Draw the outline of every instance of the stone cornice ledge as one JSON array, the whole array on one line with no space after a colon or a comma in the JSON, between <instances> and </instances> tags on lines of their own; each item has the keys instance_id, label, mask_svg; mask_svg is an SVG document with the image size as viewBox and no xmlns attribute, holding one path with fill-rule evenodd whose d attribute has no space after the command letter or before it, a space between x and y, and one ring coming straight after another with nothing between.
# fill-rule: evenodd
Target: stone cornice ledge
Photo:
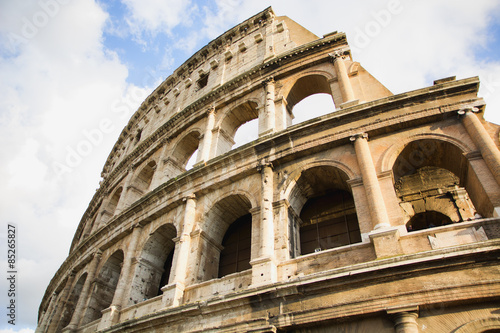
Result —
<instances>
[{"instance_id":1,"label":"stone cornice ledge","mask_svg":"<svg viewBox=\"0 0 500 333\"><path fill-rule=\"evenodd\" d=\"M332 283L341 285L350 284L362 284L378 278L377 272L385 273L394 276L393 280L397 279L398 272L389 272L395 269L407 275L406 268L411 269L412 266L426 264L426 271L432 262L439 263L439 261L448 261L454 258L460 259L463 255L480 255L487 252L500 251L500 240L496 239L483 242L457 246L445 249L441 249L377 260L321 272L290 280L255 288L250 287L241 291L214 297L204 301L185 304L178 307L168 308L145 316L120 323L110 328L105 332L119 332L126 328L140 325L147 322L150 328L152 323L166 316L172 316L171 323L180 320L182 316L200 314L207 315L247 306L254 302L260 302L268 295L285 299L289 297L301 297L301 290L307 286L312 287L315 293L325 290L331 293ZM305 310L294 313L294 318L307 322L305 317L316 316L322 312L326 312L325 317L335 311L339 316L364 314L369 312L384 311L386 307L387 299L395 295L385 295L362 300L346 301L339 305L345 308L346 314L339 314L337 309L328 305L310 310ZM478 287L498 286L500 281L495 280L478 283L472 283L464 287ZM281 327L287 325L283 321L288 314L279 314L271 321ZM424 290L426 294L450 289L446 288ZM460 295L454 294L453 301L460 300ZM402 297L406 296L405 292L400 292L395 296ZM470 264L470 260L465 260L461 265ZM350 278L345 282L339 281L343 278Z\"/></svg>"}]
</instances>

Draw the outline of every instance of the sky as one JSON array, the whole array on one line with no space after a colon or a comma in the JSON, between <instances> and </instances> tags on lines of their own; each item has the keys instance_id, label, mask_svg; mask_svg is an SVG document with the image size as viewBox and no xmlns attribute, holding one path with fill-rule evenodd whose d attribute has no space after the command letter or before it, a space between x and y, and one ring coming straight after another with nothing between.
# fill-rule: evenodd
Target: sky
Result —
<instances>
[{"instance_id":1,"label":"sky","mask_svg":"<svg viewBox=\"0 0 500 333\"><path fill-rule=\"evenodd\" d=\"M434 80L452 76L458 79L479 76L481 83L479 95L487 101L485 119L500 125L500 1L431 0L411 1L401 0L317 1L283 0L277 1L205 0L0 0L0 216L0 268L7 277L7 250L8 230L15 230L16 260L16 325L8 324L7 310L9 285L6 277L0 278L0 333L15 332L30 333L36 328L38 308L48 283L68 254L73 235L101 179L100 174L106 159L121 131L145 97L187 59L210 41L234 26L270 6L278 16L286 15L320 37L334 31L344 31L352 50L353 58L395 94L430 86ZM318 94L299 103L294 110L296 122L334 110L330 100ZM238 140L244 140L249 135L240 130Z\"/></svg>"}]
</instances>

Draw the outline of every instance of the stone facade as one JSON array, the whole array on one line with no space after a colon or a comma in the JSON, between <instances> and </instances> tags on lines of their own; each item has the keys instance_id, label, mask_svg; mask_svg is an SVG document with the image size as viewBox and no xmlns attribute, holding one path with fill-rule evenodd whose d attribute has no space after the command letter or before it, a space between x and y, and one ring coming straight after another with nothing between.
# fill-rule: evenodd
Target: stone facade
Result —
<instances>
[{"instance_id":1,"label":"stone facade","mask_svg":"<svg viewBox=\"0 0 500 333\"><path fill-rule=\"evenodd\" d=\"M270 7L215 39L185 62L146 99L123 130L104 167L103 180L78 226L69 255L49 284L40 306L38 332L401 332L492 332L500 330L500 268L500 175L499 126L484 121L485 102L477 96L479 78L436 80L432 86L395 96L352 58L345 34L335 32L319 38L288 18L276 16ZM294 105L316 92L330 94L336 107L329 114L292 126ZM244 123L258 118L258 139L233 150L235 131ZM197 151L197 161L192 169L186 170L188 159Z\"/></svg>"}]
</instances>

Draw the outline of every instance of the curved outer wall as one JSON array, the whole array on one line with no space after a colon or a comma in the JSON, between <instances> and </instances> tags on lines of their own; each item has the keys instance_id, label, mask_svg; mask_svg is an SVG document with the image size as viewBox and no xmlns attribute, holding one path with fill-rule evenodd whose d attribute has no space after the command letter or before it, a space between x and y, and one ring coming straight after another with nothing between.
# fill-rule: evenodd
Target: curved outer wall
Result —
<instances>
[{"instance_id":1,"label":"curved outer wall","mask_svg":"<svg viewBox=\"0 0 500 333\"><path fill-rule=\"evenodd\" d=\"M345 34L334 32L320 39L287 17L277 17L270 7L210 42L167 78L141 105L119 137L103 169L101 185L91 201L77 229L68 257L51 281L40 306L38 332L150 331L305 332L347 331L408 332L479 332L500 328L498 298L500 291L497 259L500 254L500 158L497 126L483 121L484 101L477 97L478 78L438 80L430 87L395 96L352 59ZM331 95L335 108L323 116L292 126L294 105L317 92ZM234 150L234 134L242 124L258 118L258 139ZM195 167L186 171L187 161L196 152Z\"/></svg>"}]
</instances>

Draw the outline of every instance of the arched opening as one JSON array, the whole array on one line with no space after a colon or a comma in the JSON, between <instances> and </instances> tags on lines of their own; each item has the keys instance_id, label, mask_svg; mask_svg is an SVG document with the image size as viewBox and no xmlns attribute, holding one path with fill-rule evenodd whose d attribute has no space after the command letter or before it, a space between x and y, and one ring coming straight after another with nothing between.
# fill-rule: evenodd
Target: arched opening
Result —
<instances>
[{"instance_id":1,"label":"arched opening","mask_svg":"<svg viewBox=\"0 0 500 333\"><path fill-rule=\"evenodd\" d=\"M196 156L192 157L198 149L199 143L200 133L197 131L193 131L184 136L177 144L174 149L171 155L165 159L165 173L167 178L169 179L187 171L188 163L192 162L196 160ZM192 167L191 163L188 167Z\"/></svg>"},{"instance_id":2,"label":"arched opening","mask_svg":"<svg viewBox=\"0 0 500 333\"><path fill-rule=\"evenodd\" d=\"M88 305L82 324L86 324L95 321L102 317L102 311L110 306L113 300L113 299L121 272L121 268L124 257L123 252L120 250L114 253L106 262L101 269L99 274L94 284L91 298Z\"/></svg>"},{"instance_id":3,"label":"arched opening","mask_svg":"<svg viewBox=\"0 0 500 333\"><path fill-rule=\"evenodd\" d=\"M80 277L74 286L69 297L64 309L59 326L58 330L61 330L66 327L70 323L81 293L83 288L83 286L87 277L87 273L83 273Z\"/></svg>"},{"instance_id":4,"label":"arched opening","mask_svg":"<svg viewBox=\"0 0 500 333\"><path fill-rule=\"evenodd\" d=\"M311 198L307 201L301 211L300 216L302 223L300 227L300 238L301 254L306 254L337 247L348 245L355 243L361 242L361 237L355 209L353 197L350 193L344 190L333 190L331 192Z\"/></svg>"},{"instance_id":5,"label":"arched opening","mask_svg":"<svg viewBox=\"0 0 500 333\"><path fill-rule=\"evenodd\" d=\"M425 227L442 225L441 220L454 223L473 219L476 212L475 206L468 193L469 166L468 162L459 148L447 142L436 140L425 139L411 142L400 153L393 166L393 170L395 182L395 190L407 224L413 231ZM409 224L411 219L416 219Z\"/></svg>"},{"instance_id":6,"label":"arched opening","mask_svg":"<svg viewBox=\"0 0 500 333\"><path fill-rule=\"evenodd\" d=\"M293 257L297 256L361 242L361 235L354 200L347 182L348 176L341 170L332 166L318 166L303 171L297 181L289 196L290 208L289 214L290 232L290 255Z\"/></svg>"},{"instance_id":7,"label":"arched opening","mask_svg":"<svg viewBox=\"0 0 500 333\"><path fill-rule=\"evenodd\" d=\"M175 248L175 244L173 240L177 235L176 229L171 223L160 227L148 238L137 261L134 277L132 284L131 293L129 301L129 305L138 303L140 302L162 294L161 288L169 283L171 269Z\"/></svg>"},{"instance_id":8,"label":"arched opening","mask_svg":"<svg viewBox=\"0 0 500 333\"><path fill-rule=\"evenodd\" d=\"M113 193L105 209L102 214L101 223L105 223L109 221L114 215L120 199L123 189L120 185Z\"/></svg>"},{"instance_id":9,"label":"arched opening","mask_svg":"<svg viewBox=\"0 0 500 333\"><path fill-rule=\"evenodd\" d=\"M442 213L434 211L427 211L415 214L407 223L406 226L408 231L416 231L436 227L445 225L453 223L450 217Z\"/></svg>"},{"instance_id":10,"label":"arched opening","mask_svg":"<svg viewBox=\"0 0 500 333\"><path fill-rule=\"evenodd\" d=\"M219 277L221 277L234 273L243 271L251 268L250 262L251 252L251 226L252 218L251 214L246 214L238 219L230 225L222 241L223 250L221 251L219 263Z\"/></svg>"},{"instance_id":11,"label":"arched opening","mask_svg":"<svg viewBox=\"0 0 500 333\"><path fill-rule=\"evenodd\" d=\"M228 113L223 120L218 130L217 137L217 146L216 155L221 155L231 150L235 144L235 135L242 125L255 119L258 119L257 103L249 101L237 106ZM255 129L255 122L247 127L242 127L242 136L247 137L254 138L258 137L258 129ZM253 134L249 132L249 128L256 131Z\"/></svg>"},{"instance_id":12,"label":"arched opening","mask_svg":"<svg viewBox=\"0 0 500 333\"><path fill-rule=\"evenodd\" d=\"M319 93L307 97L296 105L293 109L294 118L292 121L293 125L315 118L335 111L335 105L333 101L332 96L324 93Z\"/></svg>"},{"instance_id":13,"label":"arched opening","mask_svg":"<svg viewBox=\"0 0 500 333\"><path fill-rule=\"evenodd\" d=\"M237 130L234 139L234 144L232 148L234 149L252 141L258 139L258 119L253 119L241 125Z\"/></svg>"},{"instance_id":14,"label":"arched opening","mask_svg":"<svg viewBox=\"0 0 500 333\"><path fill-rule=\"evenodd\" d=\"M155 161L151 161L144 167L143 167L141 171L136 178L133 183L134 186L139 190L143 192L147 192L149 190L156 168L156 163Z\"/></svg>"},{"instance_id":15,"label":"arched opening","mask_svg":"<svg viewBox=\"0 0 500 333\"><path fill-rule=\"evenodd\" d=\"M252 216L250 213L251 205L250 201L244 196L239 194L235 194L224 198L213 205L206 217L205 230L213 241L203 241L202 246L202 257L198 271L199 279L203 281L250 269Z\"/></svg>"},{"instance_id":16,"label":"arched opening","mask_svg":"<svg viewBox=\"0 0 500 333\"><path fill-rule=\"evenodd\" d=\"M331 112L335 111L335 105L333 101L331 88L327 78L322 75L314 74L302 77L297 80L286 97L287 105L288 110L293 110L294 121L288 124L296 124Z\"/></svg>"},{"instance_id":17,"label":"arched opening","mask_svg":"<svg viewBox=\"0 0 500 333\"><path fill-rule=\"evenodd\" d=\"M191 156L186 164L186 168L185 166L186 171L192 169L195 164L196 164L198 157L198 149L196 149Z\"/></svg>"},{"instance_id":18,"label":"arched opening","mask_svg":"<svg viewBox=\"0 0 500 333\"><path fill-rule=\"evenodd\" d=\"M150 188L151 184L156 168L156 161L150 161L147 165L143 167L139 173L134 179L131 183L127 193L127 202L132 203L143 196L143 195L147 193Z\"/></svg>"}]
</instances>

